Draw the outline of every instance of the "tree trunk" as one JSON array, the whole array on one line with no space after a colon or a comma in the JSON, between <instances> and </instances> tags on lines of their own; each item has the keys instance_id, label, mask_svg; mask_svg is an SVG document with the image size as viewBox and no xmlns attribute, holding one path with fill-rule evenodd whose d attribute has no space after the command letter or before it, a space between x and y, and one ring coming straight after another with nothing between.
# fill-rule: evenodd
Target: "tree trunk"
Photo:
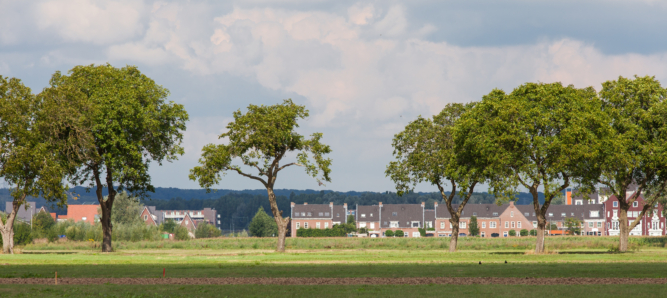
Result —
<instances>
[{"instance_id":1,"label":"tree trunk","mask_svg":"<svg viewBox=\"0 0 667 298\"><path fill-rule=\"evenodd\" d=\"M20 207L23 204L20 202L24 202L26 196L25 193L19 202L14 201L12 207L12 211L8 216L5 223L3 225L0 221L0 233L2 237L3 241L3 254L13 254L14 241L13 240L14 232L13 228L16 216Z\"/></svg>"},{"instance_id":2,"label":"tree trunk","mask_svg":"<svg viewBox=\"0 0 667 298\"><path fill-rule=\"evenodd\" d=\"M285 243L286 239L287 227L290 219L289 217L283 218L282 213L279 209L277 205L276 198L272 186L267 187L267 191L269 199L272 212L278 228L278 241L276 251L279 252L285 252Z\"/></svg>"},{"instance_id":3,"label":"tree trunk","mask_svg":"<svg viewBox=\"0 0 667 298\"><path fill-rule=\"evenodd\" d=\"M544 253L545 235L546 220L542 219L541 220L538 218L537 232L536 237L536 245L535 252L536 254L540 254Z\"/></svg>"},{"instance_id":4,"label":"tree trunk","mask_svg":"<svg viewBox=\"0 0 667 298\"><path fill-rule=\"evenodd\" d=\"M102 215L100 219L100 223L102 224L103 239L102 244L102 252L113 252L112 243L112 231L113 227L111 221L111 210L106 205L106 201L100 204L102 212Z\"/></svg>"},{"instance_id":5,"label":"tree trunk","mask_svg":"<svg viewBox=\"0 0 667 298\"><path fill-rule=\"evenodd\" d=\"M113 227L111 219L112 208L116 193L113 186L112 169L107 168L106 182L108 190L108 195L106 200L104 200L103 191L103 185L100 178L100 172L96 166L93 170L97 188L96 189L96 193L102 214L99 222L102 224L103 237L102 246L102 252L113 252L112 243L112 233Z\"/></svg>"},{"instance_id":6,"label":"tree trunk","mask_svg":"<svg viewBox=\"0 0 667 298\"><path fill-rule=\"evenodd\" d=\"M459 232L459 224L458 219L455 220L453 215L451 219L450 218L450 222L452 225L452 235L450 239L449 253L450 252L456 252Z\"/></svg>"},{"instance_id":7,"label":"tree trunk","mask_svg":"<svg viewBox=\"0 0 667 298\"><path fill-rule=\"evenodd\" d=\"M620 231L619 236L619 252L626 252L628 247L629 229L627 215L627 210L624 206L620 206L619 211L619 227ZM629 207L629 203L627 206Z\"/></svg>"}]
</instances>

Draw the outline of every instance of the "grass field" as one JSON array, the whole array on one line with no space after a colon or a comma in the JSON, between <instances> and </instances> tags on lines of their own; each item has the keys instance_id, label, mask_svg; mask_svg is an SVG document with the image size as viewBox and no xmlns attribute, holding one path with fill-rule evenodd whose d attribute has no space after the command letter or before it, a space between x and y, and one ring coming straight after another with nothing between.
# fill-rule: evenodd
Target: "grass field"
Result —
<instances>
[{"instance_id":1,"label":"grass field","mask_svg":"<svg viewBox=\"0 0 667 298\"><path fill-rule=\"evenodd\" d=\"M586 237L566 237L562 239L547 238L548 243L558 243L562 249L551 249L551 254L535 255L520 245L499 250L484 248L520 242L515 239L492 239L485 242L469 240L467 248L479 245L481 249L468 249L453 254L436 247L444 239L383 239L385 246L366 248L373 239L338 239L353 249L327 247L337 239L292 239L293 248L282 254L276 253L268 247L276 239L218 239L182 242L182 249L151 248L149 243L129 243L130 249L119 249L113 253L103 253L89 249L57 250L53 247L44 250L46 245L34 245L23 248L23 254L0 255L0 278L53 277L56 270L60 277L113 277L154 278L161 277L164 268L168 277L516 277L667 278L667 250L659 245L664 239L646 243L634 238L635 250L625 254L611 253L604 246L616 239L605 237L590 239ZM186 295L192 297L309 297L401 297L454 295L464 297L490 296L505 297L564 297L618 297L622 296L663 297L667 291L667 285L570 285L566 286L482 285L352 285L340 286L196 285L178 286L174 285L152 286L120 285L109 284L92 286L0 285L0 297L177 297ZM601 243L591 248L580 243ZM213 249L218 246L229 247L225 249ZM397 250L402 244L408 246ZM141 292L148 287L150 292Z\"/></svg>"}]
</instances>

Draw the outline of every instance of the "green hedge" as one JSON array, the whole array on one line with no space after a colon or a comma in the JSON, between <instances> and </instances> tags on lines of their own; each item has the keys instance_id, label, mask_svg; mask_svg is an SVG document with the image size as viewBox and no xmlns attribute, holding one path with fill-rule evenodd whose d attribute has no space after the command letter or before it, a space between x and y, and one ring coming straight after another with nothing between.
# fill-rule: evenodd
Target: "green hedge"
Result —
<instances>
[{"instance_id":1,"label":"green hedge","mask_svg":"<svg viewBox=\"0 0 667 298\"><path fill-rule=\"evenodd\" d=\"M347 236L345 230L341 229L313 229L311 228L307 229L301 228L297 230L297 237L343 237Z\"/></svg>"}]
</instances>

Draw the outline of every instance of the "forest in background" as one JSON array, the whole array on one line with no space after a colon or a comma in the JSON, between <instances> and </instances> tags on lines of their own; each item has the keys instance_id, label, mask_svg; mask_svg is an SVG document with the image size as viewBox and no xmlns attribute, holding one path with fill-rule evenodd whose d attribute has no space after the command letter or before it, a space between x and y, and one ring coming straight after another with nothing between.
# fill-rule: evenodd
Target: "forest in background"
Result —
<instances>
[{"instance_id":1,"label":"forest in background","mask_svg":"<svg viewBox=\"0 0 667 298\"><path fill-rule=\"evenodd\" d=\"M154 206L159 210L196 210L208 207L213 208L220 214L221 228L226 229L246 229L250 221L261 206L270 214L266 190L262 189L250 190L228 190L222 189L208 193L204 190L193 189L163 188L157 187L155 193L150 193L150 198L142 201L143 205ZM442 203L442 199L439 193L412 192L399 196L394 192L339 192L328 190L314 190L276 189L277 204L286 216L290 209L290 202L316 204L327 204L331 202L337 205L348 204L349 208L353 209L355 205L374 205L381 201L385 204L418 204L425 201L427 209L432 209L434 202ZM78 186L69 190L76 198L69 196L68 204L94 204L98 203L93 191L87 192L84 187ZM489 193L474 193L468 204L495 203L495 196ZM45 205L52 212L62 215L67 213L66 208L59 208L47 203L42 198L32 198L27 200L36 202L37 209ZM517 193L517 204L531 204L532 197L529 193ZM0 189L0 200L4 211L5 202L11 202L10 189ZM457 196L453 203L459 203L461 198ZM540 192L540 198L543 204L543 194Z\"/></svg>"}]
</instances>

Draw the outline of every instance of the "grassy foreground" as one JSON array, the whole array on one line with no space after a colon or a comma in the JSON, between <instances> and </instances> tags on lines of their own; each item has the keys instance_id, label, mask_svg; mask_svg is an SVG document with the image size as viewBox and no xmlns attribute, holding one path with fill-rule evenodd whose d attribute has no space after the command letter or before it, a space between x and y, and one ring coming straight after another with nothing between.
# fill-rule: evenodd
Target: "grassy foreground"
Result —
<instances>
[{"instance_id":1,"label":"grassy foreground","mask_svg":"<svg viewBox=\"0 0 667 298\"><path fill-rule=\"evenodd\" d=\"M449 238L441 238L288 238L286 242L286 249L330 249L335 250L364 249L387 250L403 249L420 250L447 250L449 246ZM274 250L276 243L276 238L254 238L250 237L228 238L222 237L210 239L199 239L187 241L114 241L114 248L119 250L162 249L200 249L245 250ZM533 250L535 245L535 237L482 238L474 237L460 237L457 248L461 250ZM547 251L553 251L577 249L598 249L607 250L618 245L618 237L570 236L547 237L545 247ZM22 248L24 251L36 250L99 250L99 243L82 241L67 241L65 242L30 244ZM667 237L630 237L630 250L667 247Z\"/></svg>"},{"instance_id":2,"label":"grassy foreground","mask_svg":"<svg viewBox=\"0 0 667 298\"><path fill-rule=\"evenodd\" d=\"M454 286L450 285L428 285L418 286L390 285L374 286L370 285L356 286L296 286L238 285L216 286L207 285L189 286L165 285L148 287L144 286L112 285L88 286L26 286L13 285L9 286L0 286L0 297L7 297L323 297L440 297L444 296L463 297L617 297L663 297L667 289L667 285L643 285L639 286L619 285L561 286L487 285Z\"/></svg>"}]
</instances>

